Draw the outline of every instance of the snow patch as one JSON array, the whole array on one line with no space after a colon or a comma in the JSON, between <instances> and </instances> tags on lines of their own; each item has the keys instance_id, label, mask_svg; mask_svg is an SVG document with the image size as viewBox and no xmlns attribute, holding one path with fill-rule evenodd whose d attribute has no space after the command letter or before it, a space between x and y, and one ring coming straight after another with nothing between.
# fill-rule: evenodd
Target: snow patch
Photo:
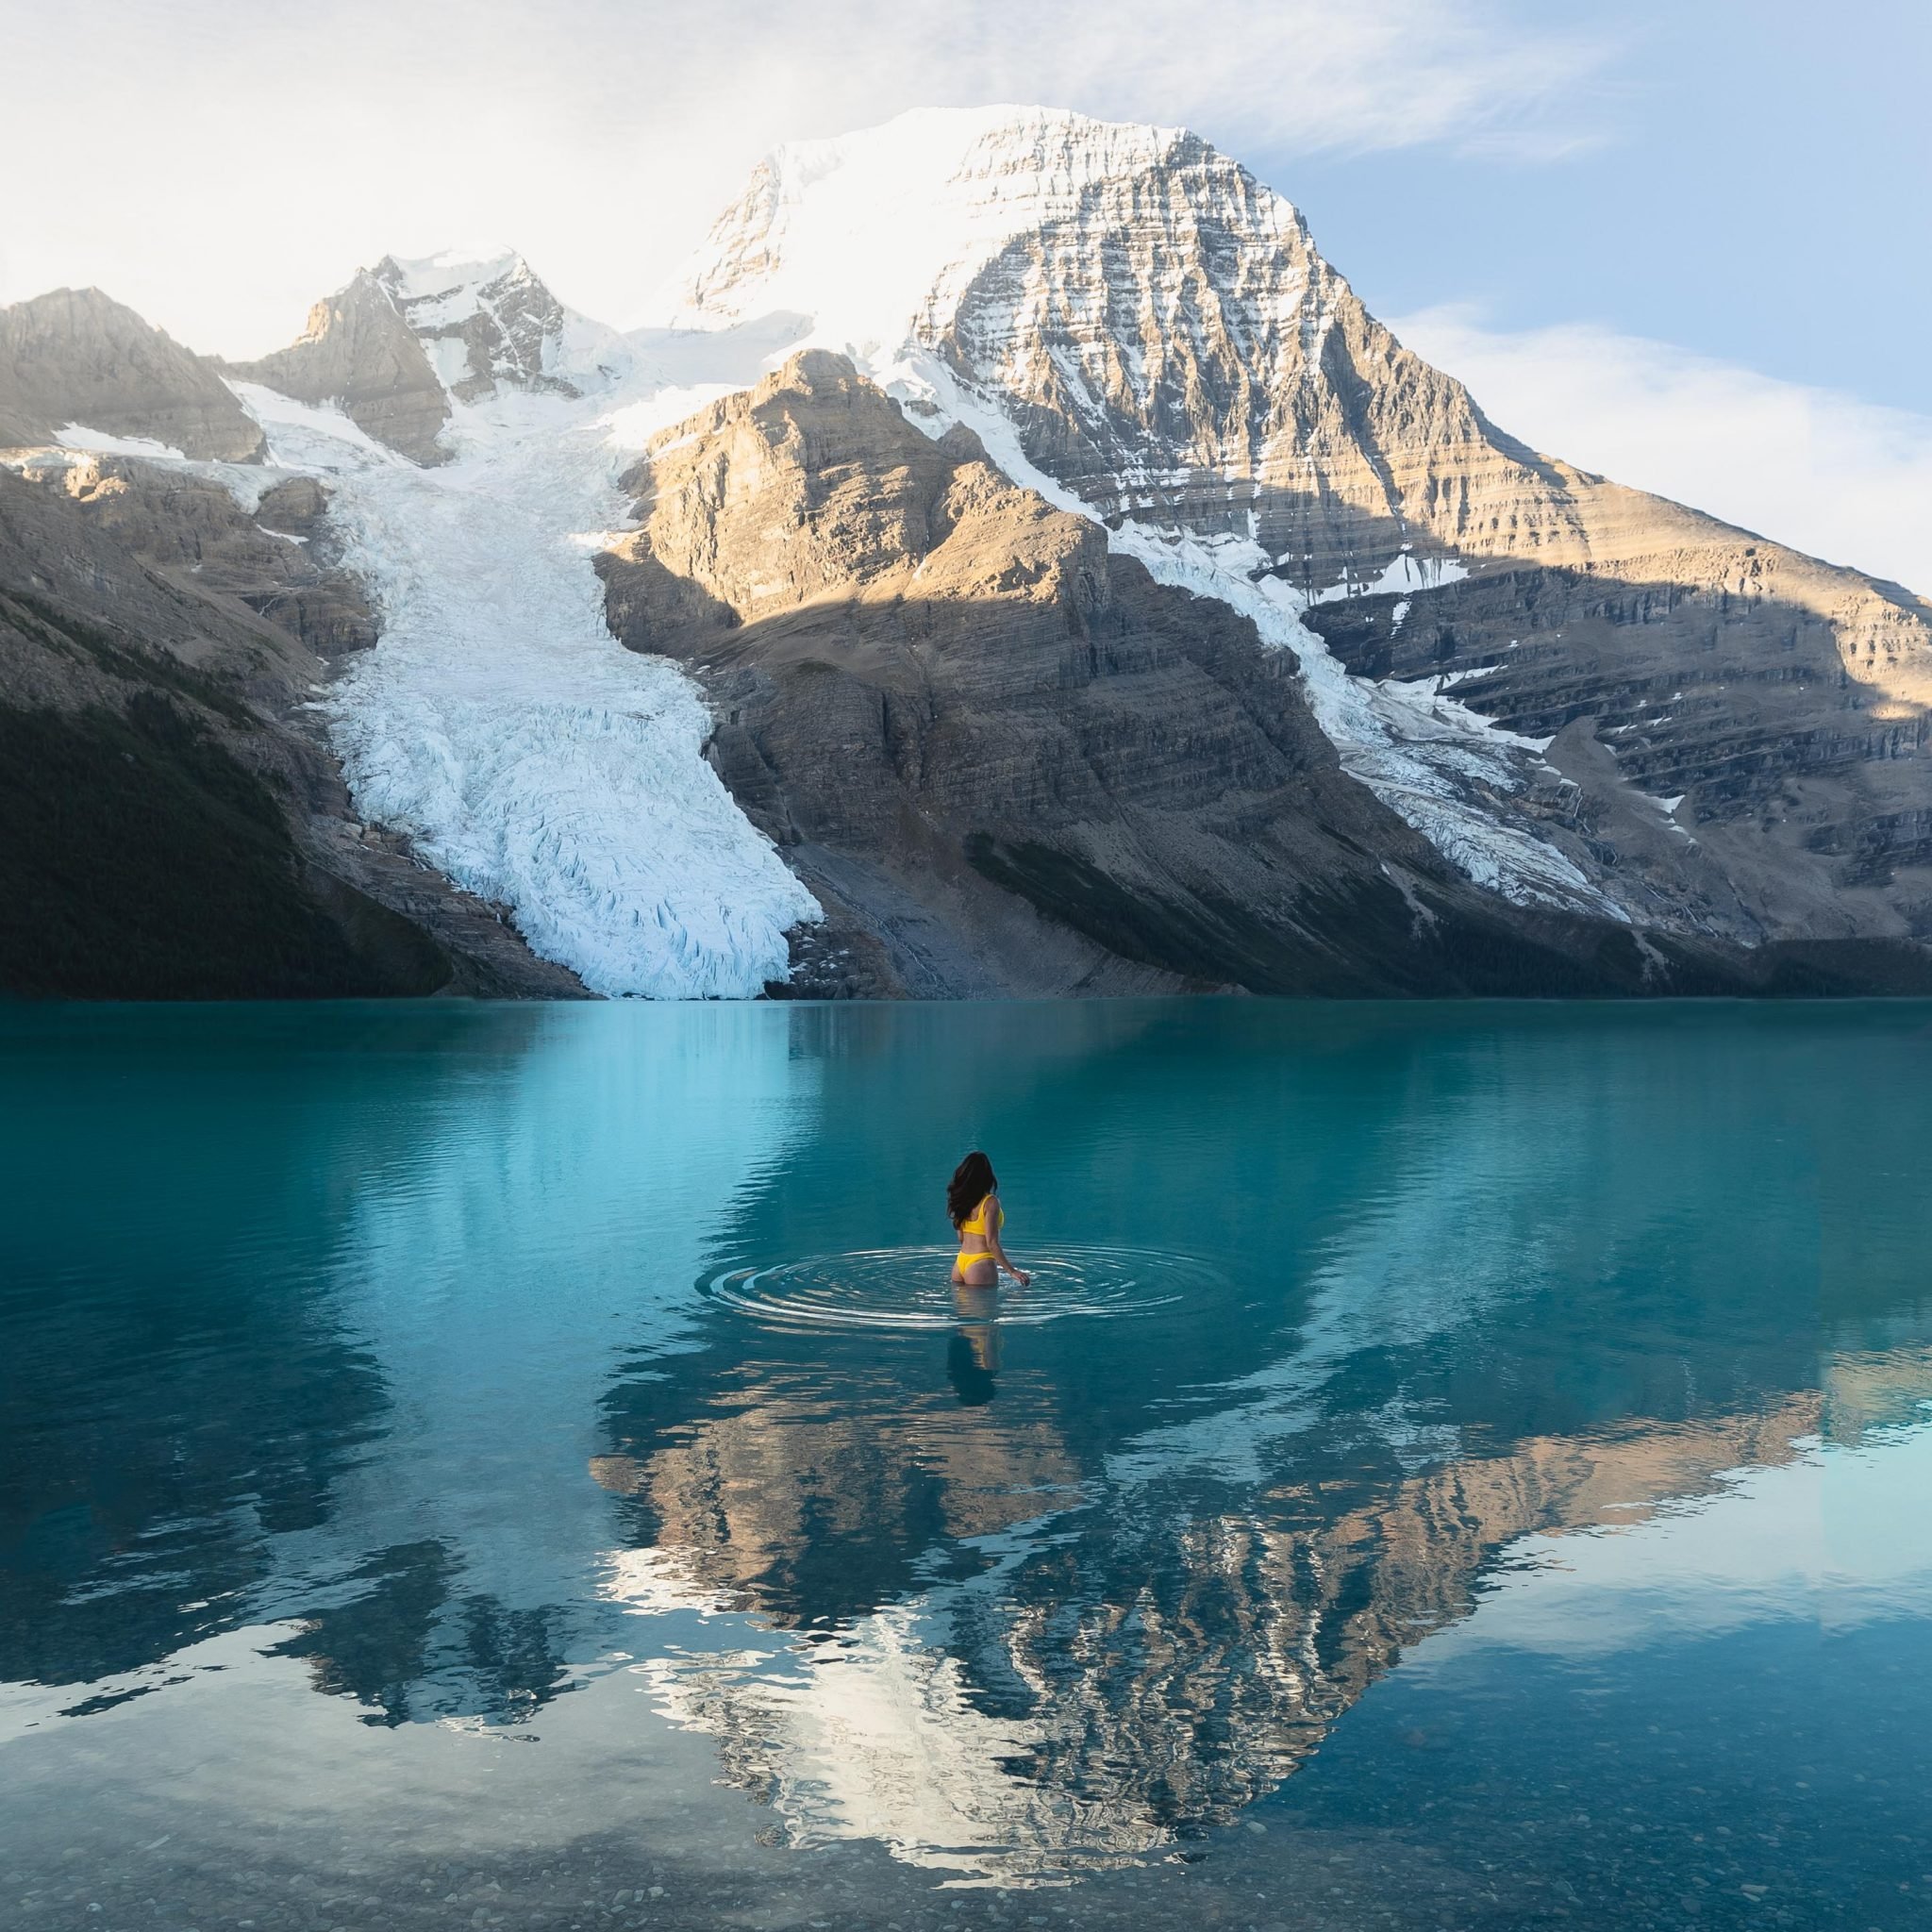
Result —
<instances>
[{"instance_id":1,"label":"snow patch","mask_svg":"<svg viewBox=\"0 0 1932 1932\"><path fill-rule=\"evenodd\" d=\"M1412 554L1412 547L1406 545L1374 579L1352 578L1345 573L1339 582L1310 593L1308 604L1324 604L1351 598L1426 591L1468 578L1469 571L1458 559L1443 557L1418 558ZM1406 595L1401 609L1406 616L1408 606Z\"/></svg>"},{"instance_id":2,"label":"snow patch","mask_svg":"<svg viewBox=\"0 0 1932 1932\"><path fill-rule=\"evenodd\" d=\"M454 248L418 258L388 258L396 272L392 283L395 292L411 301L441 297L459 305L467 297L473 305L460 312L435 317L436 321L461 321L474 311L474 291L526 266L517 251L498 244L473 249Z\"/></svg>"},{"instance_id":3,"label":"snow patch","mask_svg":"<svg viewBox=\"0 0 1932 1932\"><path fill-rule=\"evenodd\" d=\"M189 458L169 445L146 439L116 437L72 424L61 433L61 444L14 451L0 458L0 464L25 476L73 470L97 456L117 455L156 464L218 483L251 515L270 489L284 479L260 464Z\"/></svg>"},{"instance_id":4,"label":"snow patch","mask_svg":"<svg viewBox=\"0 0 1932 1932\"><path fill-rule=\"evenodd\" d=\"M440 383L448 391L471 375L467 342L459 336L432 336L421 338L424 350Z\"/></svg>"},{"instance_id":5,"label":"snow patch","mask_svg":"<svg viewBox=\"0 0 1932 1932\"><path fill-rule=\"evenodd\" d=\"M58 441L63 447L97 454L111 454L157 460L188 461L184 452L153 439L119 436L70 422L56 432Z\"/></svg>"}]
</instances>

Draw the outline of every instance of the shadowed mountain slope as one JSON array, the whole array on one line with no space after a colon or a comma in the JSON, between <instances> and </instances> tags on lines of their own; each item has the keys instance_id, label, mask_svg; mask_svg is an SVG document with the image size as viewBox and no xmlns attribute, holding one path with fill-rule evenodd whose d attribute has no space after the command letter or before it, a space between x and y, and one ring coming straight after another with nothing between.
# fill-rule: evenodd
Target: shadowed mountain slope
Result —
<instances>
[{"instance_id":1,"label":"shadowed mountain slope","mask_svg":"<svg viewBox=\"0 0 1932 1932\"><path fill-rule=\"evenodd\" d=\"M369 646L375 623L353 586L282 532L320 531L325 505L313 486L297 479L267 491L252 518L218 485L125 458L72 457L0 470L0 891L8 910L0 942L0 994L133 998L422 994L442 989L497 993L576 991L569 975L534 960L490 912L411 862L406 849L358 824L333 758L302 724L301 704L331 652Z\"/></svg>"},{"instance_id":2,"label":"shadowed mountain slope","mask_svg":"<svg viewBox=\"0 0 1932 1932\"><path fill-rule=\"evenodd\" d=\"M41 445L57 440L60 429L76 423L111 436L152 441L193 458L249 460L260 453L262 434L224 384L213 362L182 347L100 291L61 289L0 309L0 448Z\"/></svg>"}]
</instances>

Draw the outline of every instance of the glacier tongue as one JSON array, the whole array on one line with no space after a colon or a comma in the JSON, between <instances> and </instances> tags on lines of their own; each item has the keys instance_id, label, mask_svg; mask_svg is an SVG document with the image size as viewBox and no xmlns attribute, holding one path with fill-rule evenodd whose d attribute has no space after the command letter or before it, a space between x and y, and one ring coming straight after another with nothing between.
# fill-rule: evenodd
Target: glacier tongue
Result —
<instances>
[{"instance_id":1,"label":"glacier tongue","mask_svg":"<svg viewBox=\"0 0 1932 1932\"><path fill-rule=\"evenodd\" d=\"M382 639L330 688L324 701L358 810L409 832L420 854L469 891L508 906L535 952L570 967L596 993L670 998L751 997L788 974L787 928L821 917L817 904L740 810L701 755L710 722L693 686L673 663L626 652L608 632L592 554L624 513L612 409L624 400L625 441L690 402L508 393L456 413L453 462L424 470L373 441L338 411L302 405L257 385L235 385L268 437L272 463L325 477L333 485L332 520L382 609Z\"/></svg>"}]
</instances>

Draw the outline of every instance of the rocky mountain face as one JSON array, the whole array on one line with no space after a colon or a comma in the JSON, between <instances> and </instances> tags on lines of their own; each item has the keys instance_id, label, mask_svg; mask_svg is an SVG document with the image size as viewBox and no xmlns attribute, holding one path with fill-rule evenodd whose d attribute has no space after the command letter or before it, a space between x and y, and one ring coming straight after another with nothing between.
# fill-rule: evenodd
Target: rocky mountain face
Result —
<instances>
[{"instance_id":1,"label":"rocky mountain face","mask_svg":"<svg viewBox=\"0 0 1932 1932\"><path fill-rule=\"evenodd\" d=\"M1314 249L1298 211L1195 136L1037 110L917 116L867 135L780 151L722 221L686 280L685 324L735 325L767 308L806 313L815 340L845 345L930 428L971 421L1008 464L1103 523L1158 575L1230 600L1304 659L1345 767L1505 896L1595 907L1644 928L1742 942L1924 938L1927 931L1925 715L1932 693L1932 609L1920 598L1537 455L1491 425L1461 385L1404 350ZM891 275L866 275L840 212L873 201L924 208ZM1434 747L1372 715L1376 699L1423 697L1444 720ZM1575 876L1537 875L1530 840ZM1335 695L1333 654L1357 680Z\"/></svg>"},{"instance_id":2,"label":"rocky mountain face","mask_svg":"<svg viewBox=\"0 0 1932 1932\"><path fill-rule=\"evenodd\" d=\"M261 432L225 386L213 362L183 348L128 308L95 290L60 290L0 309L0 449L55 442L63 428L78 424L111 437L153 441L194 458L246 461L259 454Z\"/></svg>"},{"instance_id":3,"label":"rocky mountain face","mask_svg":"<svg viewBox=\"0 0 1932 1932\"><path fill-rule=\"evenodd\" d=\"M1751 945L1786 936L1923 938L1932 931L1932 805L1925 757L1932 682L1928 614L1908 593L1823 564L1697 514L1554 464L1585 514L1588 544L1537 564L1498 558L1461 580L1397 597L1385 592L1315 608L1305 619L1351 670L1375 678L1442 679L1461 702L1514 732L1550 741L1543 757L1565 782L1565 817L1637 919L1665 930L1715 932Z\"/></svg>"},{"instance_id":4,"label":"rocky mountain face","mask_svg":"<svg viewBox=\"0 0 1932 1932\"><path fill-rule=\"evenodd\" d=\"M1291 655L1265 647L1248 623L1224 607L1156 582L1137 560L1109 552L1103 527L1010 482L963 427L933 441L845 358L808 350L761 382L661 431L629 476L640 526L603 559L612 629L634 648L678 658L701 678L717 723L709 756L744 809L781 847L830 916L811 937L801 989L954 995L1236 984L1265 991L1597 989L1642 982L1646 958L1610 924L1500 908L1348 775L1310 713Z\"/></svg>"},{"instance_id":5,"label":"rocky mountain face","mask_svg":"<svg viewBox=\"0 0 1932 1932\"><path fill-rule=\"evenodd\" d=\"M386 256L372 272L432 361L454 401L471 404L508 387L576 397L586 386L605 384L628 366L628 352L619 335L565 308L519 255L508 253L475 264L445 257L408 261Z\"/></svg>"},{"instance_id":6,"label":"rocky mountain face","mask_svg":"<svg viewBox=\"0 0 1932 1932\"><path fill-rule=\"evenodd\" d=\"M375 273L363 269L345 287L313 306L302 335L291 345L256 360L229 365L231 374L309 404L335 404L370 437L422 463L442 459L438 439L451 413L448 395L420 340Z\"/></svg>"}]
</instances>

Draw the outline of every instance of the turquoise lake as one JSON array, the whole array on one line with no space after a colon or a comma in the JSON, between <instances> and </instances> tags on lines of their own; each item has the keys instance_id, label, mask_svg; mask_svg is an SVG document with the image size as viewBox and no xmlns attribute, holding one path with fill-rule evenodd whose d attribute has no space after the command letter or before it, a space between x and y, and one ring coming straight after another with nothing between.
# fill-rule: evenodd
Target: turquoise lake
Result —
<instances>
[{"instance_id":1,"label":"turquoise lake","mask_svg":"<svg viewBox=\"0 0 1932 1932\"><path fill-rule=\"evenodd\" d=\"M1171 1001L980 1006L407 1006L9 1008L0 1012L0 1925L39 1928L1153 1925L1253 1927L1914 1926L1932 1922L1932 1005L1346 1005ZM992 1156L1027 1289L958 1300L946 1285L944 1180L973 1145Z\"/></svg>"}]
</instances>

